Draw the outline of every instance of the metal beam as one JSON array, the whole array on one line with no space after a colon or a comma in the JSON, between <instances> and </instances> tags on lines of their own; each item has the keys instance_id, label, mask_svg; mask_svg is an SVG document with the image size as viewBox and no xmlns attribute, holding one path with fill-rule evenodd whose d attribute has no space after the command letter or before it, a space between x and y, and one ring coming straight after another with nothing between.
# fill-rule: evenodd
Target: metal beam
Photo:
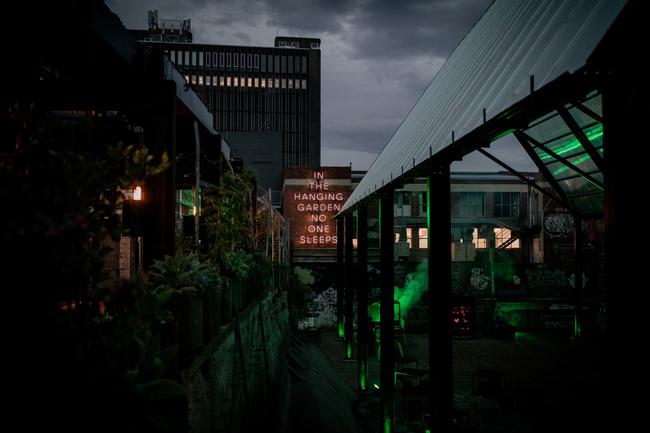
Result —
<instances>
[{"instance_id":1,"label":"metal beam","mask_svg":"<svg viewBox=\"0 0 650 433\"><path fill-rule=\"evenodd\" d=\"M602 171L603 169L603 159L591 142L572 116L570 114L562 105L556 109L566 124L581 144L598 168Z\"/></svg>"},{"instance_id":2,"label":"metal beam","mask_svg":"<svg viewBox=\"0 0 650 433\"><path fill-rule=\"evenodd\" d=\"M578 102L572 102L572 103L575 107L595 120L602 124L603 122L603 117L599 115L594 111L587 107L583 104Z\"/></svg>"},{"instance_id":3,"label":"metal beam","mask_svg":"<svg viewBox=\"0 0 650 433\"><path fill-rule=\"evenodd\" d=\"M344 280L342 272L336 272L337 307L337 329L339 338L344 338ZM337 227L336 261L338 271L344 268L344 221L342 217L336 219Z\"/></svg>"},{"instance_id":4,"label":"metal beam","mask_svg":"<svg viewBox=\"0 0 650 433\"><path fill-rule=\"evenodd\" d=\"M430 382L429 397L431 414L429 432L449 432L452 426L453 388L453 359L451 329L451 253L450 178L449 165L432 169L427 179L428 276L429 320L429 348Z\"/></svg>"},{"instance_id":5,"label":"metal beam","mask_svg":"<svg viewBox=\"0 0 650 433\"><path fill-rule=\"evenodd\" d=\"M572 163L566 159L539 142L529 135L522 131L517 131L521 134L524 135L529 143L545 152L556 159L561 162L574 171L580 175L588 181L601 190L604 190L604 185L599 181L594 178L589 174Z\"/></svg>"},{"instance_id":6,"label":"metal beam","mask_svg":"<svg viewBox=\"0 0 650 433\"><path fill-rule=\"evenodd\" d=\"M531 181L526 177L516 170L500 160L485 150L481 148L477 148L476 150L497 164L504 168L512 174L517 177L530 186L534 188L551 199L557 201L562 202L562 199L557 196L552 194L545 189L536 184L535 182Z\"/></svg>"},{"instance_id":7,"label":"metal beam","mask_svg":"<svg viewBox=\"0 0 650 433\"><path fill-rule=\"evenodd\" d=\"M519 131L514 131L513 133L516 138L543 175L558 195L562 198L561 202L573 213L573 209L566 194L557 181L550 172L548 168L541 160L528 141L528 137Z\"/></svg>"},{"instance_id":8,"label":"metal beam","mask_svg":"<svg viewBox=\"0 0 650 433\"><path fill-rule=\"evenodd\" d=\"M394 360L395 356L394 337L394 234L393 196L393 190L383 190L380 195L379 206L380 241L380 274L381 278L380 289L380 387L381 429L382 433L393 433L394 409Z\"/></svg>"},{"instance_id":9,"label":"metal beam","mask_svg":"<svg viewBox=\"0 0 650 433\"><path fill-rule=\"evenodd\" d=\"M368 273L367 269L368 259L368 213L366 205L359 205L357 215L358 238L357 251L357 311L358 347L357 354L358 390L366 390L368 386L368 352L369 332L368 309Z\"/></svg>"},{"instance_id":10,"label":"metal beam","mask_svg":"<svg viewBox=\"0 0 650 433\"><path fill-rule=\"evenodd\" d=\"M345 259L345 292L344 319L345 359L352 359L354 337L353 324L354 277L353 250L353 214L351 210L344 216L345 230L345 245L344 249Z\"/></svg>"}]
</instances>

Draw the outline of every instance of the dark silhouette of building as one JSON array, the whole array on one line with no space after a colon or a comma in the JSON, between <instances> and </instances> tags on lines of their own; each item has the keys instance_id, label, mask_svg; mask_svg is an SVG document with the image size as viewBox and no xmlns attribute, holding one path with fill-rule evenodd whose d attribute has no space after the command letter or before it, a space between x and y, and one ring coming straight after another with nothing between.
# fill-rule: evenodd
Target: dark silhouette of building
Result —
<instances>
[{"instance_id":1,"label":"dark silhouette of building","mask_svg":"<svg viewBox=\"0 0 650 433\"><path fill-rule=\"evenodd\" d=\"M320 40L308 38L275 37L275 47L259 47L198 44L192 43L190 20L158 20L157 11L149 11L149 30L134 30L133 35L142 42L162 47L188 82L201 97L214 115L214 128L221 132L280 132L282 136L282 167L297 166L319 167L320 163Z\"/></svg>"}]
</instances>

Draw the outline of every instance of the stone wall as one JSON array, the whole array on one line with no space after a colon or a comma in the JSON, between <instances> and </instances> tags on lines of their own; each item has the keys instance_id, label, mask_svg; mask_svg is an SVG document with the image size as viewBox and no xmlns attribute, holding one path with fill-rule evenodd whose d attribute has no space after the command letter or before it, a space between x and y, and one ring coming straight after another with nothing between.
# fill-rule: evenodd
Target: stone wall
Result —
<instances>
[{"instance_id":1,"label":"stone wall","mask_svg":"<svg viewBox=\"0 0 650 433\"><path fill-rule=\"evenodd\" d=\"M247 431L251 425L260 423L260 417L264 417L264 408L269 406L271 387L280 380L286 358L286 346L290 332L286 294L274 295L268 290L262 298L243 310L236 319L221 327L220 332L195 361L190 368L183 372L183 378L188 390L190 426L193 432L234 432Z\"/></svg>"}]
</instances>

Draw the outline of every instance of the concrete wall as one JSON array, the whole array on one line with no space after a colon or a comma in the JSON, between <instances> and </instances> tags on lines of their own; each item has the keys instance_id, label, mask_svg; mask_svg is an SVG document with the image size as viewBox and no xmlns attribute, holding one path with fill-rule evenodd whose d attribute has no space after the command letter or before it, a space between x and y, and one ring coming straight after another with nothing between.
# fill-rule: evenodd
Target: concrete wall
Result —
<instances>
[{"instance_id":1,"label":"concrete wall","mask_svg":"<svg viewBox=\"0 0 650 433\"><path fill-rule=\"evenodd\" d=\"M245 309L237 319L222 327L219 334L190 368L183 373L183 378L188 390L190 426L193 432L234 432L247 431L252 424L259 424L265 408L269 406L270 387L278 381L283 370L287 340L289 333L289 315L287 305L286 294L273 296L270 290L262 298Z\"/></svg>"}]
</instances>

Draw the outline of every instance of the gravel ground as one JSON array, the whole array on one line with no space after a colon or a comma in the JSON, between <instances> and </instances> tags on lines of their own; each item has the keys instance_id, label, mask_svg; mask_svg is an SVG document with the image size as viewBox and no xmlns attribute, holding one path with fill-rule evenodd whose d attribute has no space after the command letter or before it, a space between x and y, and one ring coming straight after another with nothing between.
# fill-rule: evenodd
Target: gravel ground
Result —
<instances>
[{"instance_id":1,"label":"gravel ground","mask_svg":"<svg viewBox=\"0 0 650 433\"><path fill-rule=\"evenodd\" d=\"M602 368L601 348L598 341L573 342L569 337L550 333L517 333L513 339L478 338L454 341L454 408L460 431L503 432L543 432L559 430L585 431L598 428L606 394L600 383ZM355 409L359 426L365 432L379 432L379 391L371 384L378 383L378 364L372 355L369 360L371 389L360 394ZM403 380L398 380L396 403L396 432L424 431L418 407L423 403ZM336 371L351 388L356 389L356 361L343 359L343 342L339 340L334 330L322 330L320 336L320 346L332 363ZM408 356L418 359L417 368L427 369L428 337L424 334L406 334L405 349ZM479 370L501 372L499 380L480 379L474 375Z\"/></svg>"}]
</instances>

